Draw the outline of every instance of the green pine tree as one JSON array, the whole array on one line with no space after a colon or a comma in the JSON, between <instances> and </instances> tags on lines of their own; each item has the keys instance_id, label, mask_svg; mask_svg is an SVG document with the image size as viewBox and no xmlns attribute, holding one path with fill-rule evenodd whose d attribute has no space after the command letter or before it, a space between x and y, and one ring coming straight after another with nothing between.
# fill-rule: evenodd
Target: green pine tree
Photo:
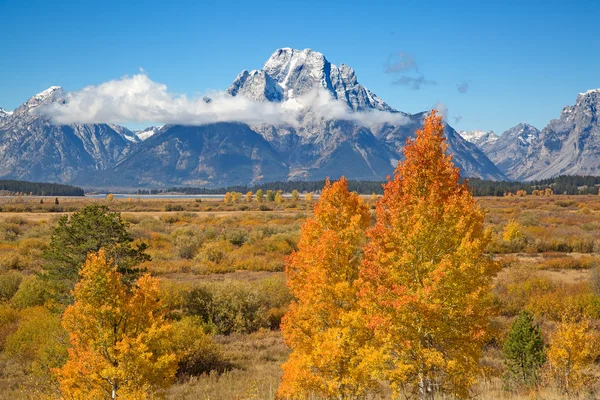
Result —
<instances>
[{"instance_id":1,"label":"green pine tree","mask_svg":"<svg viewBox=\"0 0 600 400\"><path fill-rule=\"evenodd\" d=\"M106 205L91 205L83 208L69 217L65 215L60 218L52 234L49 248L45 251L43 256L44 260L40 277L46 281L51 297L63 304L68 304L72 301L71 292L79 278L79 270L84 263L88 253L105 249L107 256L117 264L119 273L123 274L125 283L132 283L144 270L135 266L151 258L145 252L147 245L143 243L133 247L133 239L127 230L127 223L122 220L120 213L109 212Z\"/></svg>"},{"instance_id":2,"label":"green pine tree","mask_svg":"<svg viewBox=\"0 0 600 400\"><path fill-rule=\"evenodd\" d=\"M507 371L505 375L505 381L510 388L518 388L524 386L535 386L539 378L539 371L545 361L544 343L541 331L538 325L534 324L533 313L526 311L522 311L518 317L514 320L503 349Z\"/></svg>"}]
</instances>

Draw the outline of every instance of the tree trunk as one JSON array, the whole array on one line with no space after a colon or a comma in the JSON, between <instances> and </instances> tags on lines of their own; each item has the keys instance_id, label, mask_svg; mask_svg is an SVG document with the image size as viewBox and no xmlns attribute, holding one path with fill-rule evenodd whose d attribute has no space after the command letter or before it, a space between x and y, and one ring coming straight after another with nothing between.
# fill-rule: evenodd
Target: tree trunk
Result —
<instances>
[{"instance_id":1,"label":"tree trunk","mask_svg":"<svg viewBox=\"0 0 600 400\"><path fill-rule=\"evenodd\" d=\"M112 382L112 389L111 398L112 400L116 400L117 398L118 382L118 378L114 378Z\"/></svg>"}]
</instances>

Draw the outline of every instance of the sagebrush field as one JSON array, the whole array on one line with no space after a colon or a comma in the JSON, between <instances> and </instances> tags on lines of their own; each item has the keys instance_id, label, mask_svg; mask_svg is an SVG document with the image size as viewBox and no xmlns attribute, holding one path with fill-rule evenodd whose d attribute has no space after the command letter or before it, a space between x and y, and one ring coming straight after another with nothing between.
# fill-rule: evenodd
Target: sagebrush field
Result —
<instances>
[{"instance_id":1,"label":"sagebrush field","mask_svg":"<svg viewBox=\"0 0 600 400\"><path fill-rule=\"evenodd\" d=\"M250 398L273 399L277 390L281 374L280 364L286 360L288 353L279 333L279 324L290 300L283 272L285 259L296 247L301 225L311 212L313 202L285 200L280 202L224 204L220 201L118 199L113 201L68 198L61 198L57 206L51 198L41 205L38 198L7 198L1 198L0 229L0 296L3 302L0 308L0 369L2 398L33 398L38 393L52 393L53 385L47 369L53 367L65 343L59 340L62 334L58 317L43 307L39 280L36 276L42 255L48 246L59 215L79 210L88 204L101 204L121 213L135 242L146 242L152 260L143 264L161 283L172 319L192 317L200 320L209 335L214 335L214 343L201 348L188 373L179 375L178 380L166 393L169 398L245 399ZM478 204L487 211L486 224L495 234L488 253L503 266L495 281L493 295L500 314L494 320L495 335L487 345L481 362L485 372L474 389L479 398L516 398L518 394L506 390L502 377L505 370L502 349L513 318L525 309L532 311L547 343L564 313L571 310L589 318L595 331L600 322L600 199L596 196L553 196L478 198ZM542 367L543 383L534 391L519 394L524 398L560 398L564 395L553 381L549 366ZM600 366L594 362L585 367L587 376L584 389L573 397L587 398L598 390L596 377L600 374ZM370 196L364 200L372 207L374 201ZM181 210L168 212L164 208Z\"/></svg>"}]
</instances>

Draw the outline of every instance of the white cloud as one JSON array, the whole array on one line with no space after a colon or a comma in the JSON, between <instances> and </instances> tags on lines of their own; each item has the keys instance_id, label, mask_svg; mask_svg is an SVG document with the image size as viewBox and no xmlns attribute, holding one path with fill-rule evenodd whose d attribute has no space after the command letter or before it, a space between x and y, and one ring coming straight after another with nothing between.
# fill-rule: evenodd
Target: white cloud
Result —
<instances>
[{"instance_id":1,"label":"white cloud","mask_svg":"<svg viewBox=\"0 0 600 400\"><path fill-rule=\"evenodd\" d=\"M166 85L152 81L146 74L141 73L136 75L106 82L95 86L89 86L79 91L66 93L64 104L55 103L41 110L59 124L82 123L113 123L117 124L155 122L166 124L201 125L219 122L241 122L253 125L266 124L295 126L300 118L314 118L351 120L366 126L384 122L402 124L406 119L403 115L380 111L352 112L344 102L334 100L325 89L315 90L303 96L281 103L261 102L238 96L233 97L221 92L214 92L205 97L199 96L194 98L169 92Z\"/></svg>"},{"instance_id":2,"label":"white cloud","mask_svg":"<svg viewBox=\"0 0 600 400\"><path fill-rule=\"evenodd\" d=\"M447 121L449 117L449 110L447 106L442 102L437 102L432 108L432 109L437 110L440 115L442 115L444 121Z\"/></svg>"}]
</instances>

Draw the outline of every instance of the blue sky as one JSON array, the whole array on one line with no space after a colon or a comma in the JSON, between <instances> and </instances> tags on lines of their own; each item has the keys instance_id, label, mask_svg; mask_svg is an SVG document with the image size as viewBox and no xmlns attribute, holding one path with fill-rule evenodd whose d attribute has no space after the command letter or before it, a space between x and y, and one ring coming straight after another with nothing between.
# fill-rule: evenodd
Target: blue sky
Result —
<instances>
[{"instance_id":1,"label":"blue sky","mask_svg":"<svg viewBox=\"0 0 600 400\"><path fill-rule=\"evenodd\" d=\"M499 133L521 122L528 122L540 128L559 115L563 106L574 103L578 93L600 86L600 37L597 26L600 15L600 2L583 0L567 1L402 1L235 1L76 1L0 0L0 34L3 54L0 63L0 107L12 110L32 95L54 84L72 90L138 73L142 67L152 80L165 84L174 92L193 94L226 89L242 69L259 69L274 50L281 47L308 48L321 52L334 64L344 63L354 67L360 82L397 109L413 113L428 109L440 102L448 106L450 123L457 129L491 129ZM385 72L390 55L399 53L412 57L417 68L397 73ZM403 76L436 82L422 85L419 90L392 82L409 80ZM463 93L456 86L463 83L469 88Z\"/></svg>"}]
</instances>

